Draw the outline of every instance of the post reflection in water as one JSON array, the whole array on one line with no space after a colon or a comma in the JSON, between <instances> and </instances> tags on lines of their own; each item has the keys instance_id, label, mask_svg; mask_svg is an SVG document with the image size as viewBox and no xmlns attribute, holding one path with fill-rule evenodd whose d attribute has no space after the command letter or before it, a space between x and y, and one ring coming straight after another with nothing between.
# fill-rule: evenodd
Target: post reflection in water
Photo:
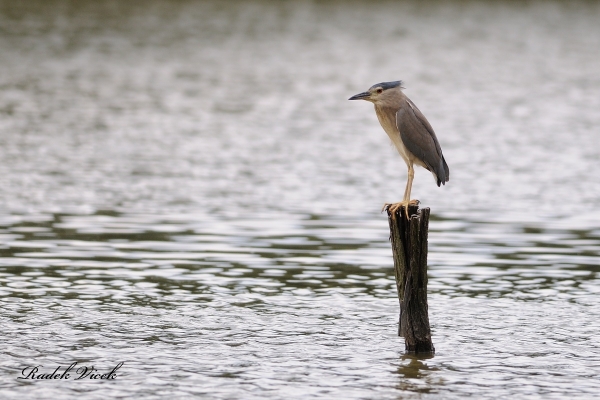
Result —
<instances>
[{"instance_id":1,"label":"post reflection in water","mask_svg":"<svg viewBox=\"0 0 600 400\"><path fill-rule=\"evenodd\" d=\"M507 398L588 398L599 392L600 338L600 186L594 173L599 168L600 82L596 79L600 41L600 4L589 2L393 2L165 1L128 2L51 0L40 2L0 2L0 299L2 334L0 394L8 398L132 398L195 397L224 399ZM379 212L383 203L401 199L405 169L371 114L345 99L371 83L399 79L434 128L454 177L446 187L436 188L427 172L417 170L413 192L432 211L429 239L429 313L436 356L426 359L403 355L403 339L396 336L398 311L386 217ZM110 385L88 380L55 382L16 380L25 366L65 367L75 362L106 370L125 362Z\"/></svg>"},{"instance_id":2,"label":"post reflection in water","mask_svg":"<svg viewBox=\"0 0 600 400\"><path fill-rule=\"evenodd\" d=\"M400 378L397 388L403 392L430 393L437 393L439 389L432 389L443 387L444 383L443 379L438 372L439 368L435 367L431 367L427 364L427 360L434 358L434 355L414 355L406 354L401 357L402 364L398 367L398 374Z\"/></svg>"}]
</instances>

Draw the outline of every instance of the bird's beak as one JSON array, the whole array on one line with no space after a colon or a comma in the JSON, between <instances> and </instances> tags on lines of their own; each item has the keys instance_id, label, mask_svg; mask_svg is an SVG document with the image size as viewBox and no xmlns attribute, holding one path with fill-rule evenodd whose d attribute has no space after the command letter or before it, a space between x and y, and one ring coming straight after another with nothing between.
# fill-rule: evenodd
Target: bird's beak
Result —
<instances>
[{"instance_id":1,"label":"bird's beak","mask_svg":"<svg viewBox=\"0 0 600 400\"><path fill-rule=\"evenodd\" d=\"M361 99L366 100L370 97L370 93L368 92L364 92L357 94L349 98L348 100L357 100Z\"/></svg>"}]
</instances>

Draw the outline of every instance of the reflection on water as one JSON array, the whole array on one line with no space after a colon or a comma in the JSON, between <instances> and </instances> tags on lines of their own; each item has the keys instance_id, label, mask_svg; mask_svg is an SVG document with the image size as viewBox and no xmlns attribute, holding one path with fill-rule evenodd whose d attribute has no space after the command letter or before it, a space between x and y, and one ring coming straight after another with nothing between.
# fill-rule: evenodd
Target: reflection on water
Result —
<instances>
[{"instance_id":1,"label":"reflection on water","mask_svg":"<svg viewBox=\"0 0 600 400\"><path fill-rule=\"evenodd\" d=\"M428 365L426 360L433 358L431 355L410 355L406 354L401 357L402 362L398 367L398 374L400 378L397 388L403 392L434 393L439 393L438 390L445 384L441 374L435 372L440 371L436 366L432 367Z\"/></svg>"},{"instance_id":2,"label":"reflection on water","mask_svg":"<svg viewBox=\"0 0 600 400\"><path fill-rule=\"evenodd\" d=\"M600 125L600 83L597 79L600 7L597 3L365 2L174 2L154 0L143 3L82 1L0 2L0 292L3 348L0 363L2 397L23 398L122 397L291 398L425 398L590 397L600 390L599 367L600 186L594 173L600 166L596 127ZM437 189L427 172L418 171L413 191L431 209L429 267L429 309L436 355L428 359L403 355L403 340L395 336L398 310L386 218L378 212L383 203L401 198L406 168L389 147L370 107L345 101L348 96L382 80L405 79L407 92L433 123L454 176L447 187ZM64 366L76 361L104 368L125 361L121 376L111 386L85 381L45 382L16 381L19 371L27 365Z\"/></svg>"},{"instance_id":3,"label":"reflection on water","mask_svg":"<svg viewBox=\"0 0 600 400\"><path fill-rule=\"evenodd\" d=\"M255 292L265 294L299 289L316 294L337 291L349 296L358 294L379 297L389 297L394 284L389 271L389 246L386 240L385 219L341 219L312 215L279 216L279 218L230 219L207 216L100 213L87 215L57 215L13 216L2 220L2 245L0 262L6 269L4 294L16 296L69 295L84 296L87 291L98 301L132 303L140 292L156 301L176 289L198 298L209 299L211 294ZM445 296L527 299L577 298L579 294L587 295L590 291L580 289L596 279L600 249L597 231L582 230L570 232L516 225L435 220L431 223L430 289ZM94 284L86 278L92 268L93 279L101 279ZM494 230L493 236L483 233Z\"/></svg>"},{"instance_id":4,"label":"reflection on water","mask_svg":"<svg viewBox=\"0 0 600 400\"><path fill-rule=\"evenodd\" d=\"M246 396L245 385L258 385L260 396L281 396L289 385L302 394L328 395L334 393L368 398L375 391L389 397L397 390L419 393L465 395L474 391L484 394L581 393L597 388L588 381L600 358L594 349L598 339L598 302L600 243L597 230L560 231L552 227L432 219L430 237L430 309L433 336L439 353L429 358L402 355L403 341L396 337L397 307L385 218L337 219L329 216L272 214L269 218L236 219L200 214L126 214L103 212L85 215L9 215L2 220L1 276L7 349L4 374L14 376L14 365L41 360L47 364L63 364L72 359L108 364L125 358L130 366L123 378L136 385L116 391L122 394L134 389L147 394L155 390L154 378L167 383L182 378L181 393L197 393L194 387L225 396ZM216 378L232 381L239 388L224 389ZM48 334L62 339L47 343ZM48 390L40 385L28 390Z\"/></svg>"}]
</instances>

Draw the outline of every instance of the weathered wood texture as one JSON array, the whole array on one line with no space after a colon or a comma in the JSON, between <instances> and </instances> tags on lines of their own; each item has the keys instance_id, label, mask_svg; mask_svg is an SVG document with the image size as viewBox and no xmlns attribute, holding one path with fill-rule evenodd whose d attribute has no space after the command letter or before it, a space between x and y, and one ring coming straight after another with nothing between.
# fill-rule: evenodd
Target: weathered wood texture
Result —
<instances>
[{"instance_id":1,"label":"weathered wood texture","mask_svg":"<svg viewBox=\"0 0 600 400\"><path fill-rule=\"evenodd\" d=\"M390 238L392 247L397 291L400 303L400 314L398 335L405 337L405 351L413 353L433 353L435 350L431 340L431 335L428 315L427 292L427 269L428 229L430 209L426 208L419 210L418 206L409 205L409 211L410 219L407 219L404 207L399 208L394 215L387 209L390 231Z\"/></svg>"}]
</instances>

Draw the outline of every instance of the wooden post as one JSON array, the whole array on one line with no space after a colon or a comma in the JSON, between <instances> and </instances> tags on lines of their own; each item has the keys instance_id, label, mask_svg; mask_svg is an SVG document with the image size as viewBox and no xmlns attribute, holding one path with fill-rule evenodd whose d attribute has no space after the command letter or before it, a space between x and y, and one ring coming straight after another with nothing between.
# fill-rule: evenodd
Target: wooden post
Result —
<instances>
[{"instance_id":1,"label":"wooden post","mask_svg":"<svg viewBox=\"0 0 600 400\"><path fill-rule=\"evenodd\" d=\"M412 353L434 353L435 349L432 343L428 314L427 293L427 249L428 227L430 212L429 208L419 209L418 205L409 205L409 211L410 219L407 219L404 207L400 207L394 214L386 207L390 229L390 237L392 248L397 291L400 304L400 314L398 335L405 337L405 351Z\"/></svg>"}]
</instances>

